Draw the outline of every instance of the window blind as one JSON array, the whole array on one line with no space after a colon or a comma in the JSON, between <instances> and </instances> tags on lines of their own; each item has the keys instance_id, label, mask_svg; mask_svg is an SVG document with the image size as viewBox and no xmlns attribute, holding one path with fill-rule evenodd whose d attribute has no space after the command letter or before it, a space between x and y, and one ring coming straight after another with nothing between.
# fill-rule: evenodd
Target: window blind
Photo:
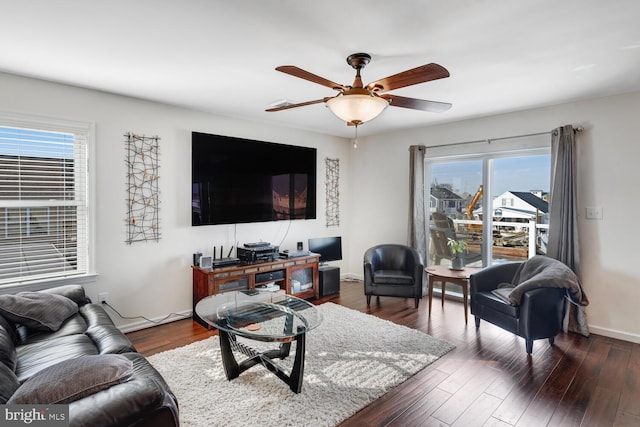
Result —
<instances>
[{"instance_id":1,"label":"window blind","mask_svg":"<svg viewBox=\"0 0 640 427\"><path fill-rule=\"evenodd\" d=\"M0 126L0 285L86 274L88 258L87 148L87 138L88 132L76 129L70 131L6 126Z\"/></svg>"}]
</instances>

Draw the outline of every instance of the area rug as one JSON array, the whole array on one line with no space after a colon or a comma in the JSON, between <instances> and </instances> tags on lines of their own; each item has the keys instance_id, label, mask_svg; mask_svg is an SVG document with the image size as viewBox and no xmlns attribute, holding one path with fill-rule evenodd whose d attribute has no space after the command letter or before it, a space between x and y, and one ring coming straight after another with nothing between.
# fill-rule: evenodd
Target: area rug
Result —
<instances>
[{"instance_id":1,"label":"area rug","mask_svg":"<svg viewBox=\"0 0 640 427\"><path fill-rule=\"evenodd\" d=\"M335 426L452 349L454 345L413 329L331 303L325 303L318 307L324 319L321 325L307 334L304 380L301 394L294 394L285 383L261 366L254 366L232 381L227 381L222 368L218 336L151 356L148 361L163 375L179 402L181 426L223 426L227 427L246 426ZM293 364L294 344L290 356L284 361L278 361L280 365Z\"/></svg>"}]
</instances>

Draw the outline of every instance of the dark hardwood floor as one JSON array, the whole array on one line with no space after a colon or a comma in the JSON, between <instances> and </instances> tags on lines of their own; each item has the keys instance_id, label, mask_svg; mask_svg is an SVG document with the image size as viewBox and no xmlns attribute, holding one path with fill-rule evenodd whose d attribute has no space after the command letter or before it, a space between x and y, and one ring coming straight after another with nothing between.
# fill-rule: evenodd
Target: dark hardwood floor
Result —
<instances>
[{"instance_id":1,"label":"dark hardwood floor","mask_svg":"<svg viewBox=\"0 0 640 427\"><path fill-rule=\"evenodd\" d=\"M435 298L431 318L428 317L428 303L425 297L417 310L413 308L413 301L381 296L379 303L373 297L371 307L366 306L362 282L342 282L340 294L320 299L317 303L329 301L413 328L456 344L456 348L344 422L340 426L519 426L640 426L640 345L596 335L587 338L571 333L558 335L552 347L547 340L535 340L532 357L526 355L524 340L484 321L476 331L472 316L466 326L464 322L462 302L446 300L443 309L439 299ZM138 350L147 356L209 337L214 334L191 320L180 320L175 322L126 334Z\"/></svg>"}]
</instances>

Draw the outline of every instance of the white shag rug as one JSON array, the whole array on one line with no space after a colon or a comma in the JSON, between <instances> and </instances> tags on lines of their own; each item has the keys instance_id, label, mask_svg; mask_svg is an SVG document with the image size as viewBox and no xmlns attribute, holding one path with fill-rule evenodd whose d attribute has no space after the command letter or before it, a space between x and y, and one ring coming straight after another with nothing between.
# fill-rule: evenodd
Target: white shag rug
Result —
<instances>
[{"instance_id":1,"label":"white shag rug","mask_svg":"<svg viewBox=\"0 0 640 427\"><path fill-rule=\"evenodd\" d=\"M181 426L223 426L227 427L246 426L335 426L452 349L454 345L413 329L331 303L318 306L323 316L322 324L306 334L306 355L303 386L300 394L293 393L286 384L262 366L256 365L228 382L223 370L217 336L179 348L150 356L149 361L163 376L178 399ZM284 360L275 359L282 366L292 367L296 344L292 344L291 356ZM262 348L263 343L244 341L256 348ZM236 354L239 361L244 357ZM273 343L266 348L275 348Z\"/></svg>"}]
</instances>

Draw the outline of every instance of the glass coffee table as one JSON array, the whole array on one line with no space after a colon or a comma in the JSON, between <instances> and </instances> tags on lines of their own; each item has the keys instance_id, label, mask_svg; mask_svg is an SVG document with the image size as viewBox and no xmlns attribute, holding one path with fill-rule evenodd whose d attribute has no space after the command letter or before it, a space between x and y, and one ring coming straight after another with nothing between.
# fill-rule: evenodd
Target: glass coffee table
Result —
<instances>
[{"instance_id":1,"label":"glass coffee table","mask_svg":"<svg viewBox=\"0 0 640 427\"><path fill-rule=\"evenodd\" d=\"M196 314L208 324L218 329L222 361L227 379L232 380L248 369L259 364L265 367L287 384L294 393L300 393L302 386L305 356L305 334L322 323L322 316L314 305L304 300L279 292L268 292L234 291L207 297L198 302L195 308ZM278 348L265 351L259 351L239 341L238 337L256 341L279 343ZM291 345L295 340L296 346L294 364L289 373L275 362L274 359L284 359L289 356ZM241 353L248 357L238 363L233 351Z\"/></svg>"}]
</instances>

